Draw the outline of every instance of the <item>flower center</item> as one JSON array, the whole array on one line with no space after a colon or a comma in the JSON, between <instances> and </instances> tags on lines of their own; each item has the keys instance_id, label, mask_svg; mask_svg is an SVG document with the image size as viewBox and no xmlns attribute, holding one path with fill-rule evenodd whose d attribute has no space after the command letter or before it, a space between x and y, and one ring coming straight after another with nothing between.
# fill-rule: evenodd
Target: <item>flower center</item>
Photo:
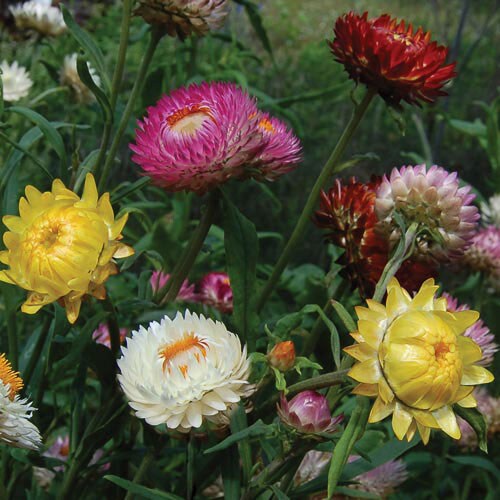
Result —
<instances>
[{"instance_id":1,"label":"flower center","mask_svg":"<svg viewBox=\"0 0 500 500\"><path fill-rule=\"evenodd\" d=\"M190 106L187 106L175 112L166 119L168 124L173 131L182 134L193 136L202 126L204 122L208 119L214 120L209 107L198 104Z\"/></svg>"},{"instance_id":2,"label":"flower center","mask_svg":"<svg viewBox=\"0 0 500 500\"><path fill-rule=\"evenodd\" d=\"M259 128L271 134L275 134L275 128L272 124L270 120L267 118L262 118L259 122L258 124Z\"/></svg>"},{"instance_id":3,"label":"flower center","mask_svg":"<svg viewBox=\"0 0 500 500\"><path fill-rule=\"evenodd\" d=\"M23 380L19 377L19 373L14 371L9 361L6 359L4 353L0 357L0 381L5 385L9 385L9 397L12 401L17 393L21 390L23 386Z\"/></svg>"},{"instance_id":4,"label":"flower center","mask_svg":"<svg viewBox=\"0 0 500 500\"><path fill-rule=\"evenodd\" d=\"M206 340L199 337L193 332L184 332L182 337L174 342L165 345L158 350L158 355L163 361L162 368L165 373L166 369L171 374L171 368L175 361L177 362L177 366L184 376L187 375L190 358L185 356L191 353L194 355L195 360L199 363L201 356L206 357L208 346Z\"/></svg>"}]
</instances>

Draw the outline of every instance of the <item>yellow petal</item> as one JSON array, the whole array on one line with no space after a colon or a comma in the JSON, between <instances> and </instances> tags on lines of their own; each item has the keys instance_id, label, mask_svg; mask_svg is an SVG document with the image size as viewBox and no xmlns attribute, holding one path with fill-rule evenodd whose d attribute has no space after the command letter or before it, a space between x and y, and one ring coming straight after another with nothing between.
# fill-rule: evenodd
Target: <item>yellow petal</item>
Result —
<instances>
[{"instance_id":1,"label":"yellow petal","mask_svg":"<svg viewBox=\"0 0 500 500\"><path fill-rule=\"evenodd\" d=\"M383 402L379 397L375 401L370 413L368 420L369 423L373 423L381 421L389 415L394 411L395 403L391 403L387 404Z\"/></svg>"},{"instance_id":2,"label":"yellow petal","mask_svg":"<svg viewBox=\"0 0 500 500\"><path fill-rule=\"evenodd\" d=\"M5 226L11 231L19 233L23 232L26 227L26 225L22 218L17 216L8 215L3 217L2 221Z\"/></svg>"},{"instance_id":3,"label":"yellow petal","mask_svg":"<svg viewBox=\"0 0 500 500\"><path fill-rule=\"evenodd\" d=\"M376 323L372 321L366 320L358 320L358 328L359 332L362 336L366 343L375 349L378 349L383 337L384 332L382 328Z\"/></svg>"},{"instance_id":4,"label":"yellow petal","mask_svg":"<svg viewBox=\"0 0 500 500\"><path fill-rule=\"evenodd\" d=\"M431 428L440 428L433 414L427 411L423 410L418 410L414 408L411 408L411 412L413 416L420 425Z\"/></svg>"},{"instance_id":5,"label":"yellow petal","mask_svg":"<svg viewBox=\"0 0 500 500\"><path fill-rule=\"evenodd\" d=\"M427 281L422 285L419 291L413 299L411 305L411 309L416 310L423 310L428 311L433 309L434 303L434 297L439 287L434 285L434 280L432 280L432 285L430 282L426 285Z\"/></svg>"},{"instance_id":6,"label":"yellow petal","mask_svg":"<svg viewBox=\"0 0 500 500\"><path fill-rule=\"evenodd\" d=\"M104 220L108 225L112 225L114 222L114 213L110 201L110 197L109 193L104 193L98 201L97 208Z\"/></svg>"},{"instance_id":7,"label":"yellow petal","mask_svg":"<svg viewBox=\"0 0 500 500\"><path fill-rule=\"evenodd\" d=\"M466 365L463 369L463 374L461 382L461 385L476 385L488 383L493 382L494 378L493 374L483 367L475 365Z\"/></svg>"},{"instance_id":8,"label":"yellow petal","mask_svg":"<svg viewBox=\"0 0 500 500\"><path fill-rule=\"evenodd\" d=\"M116 259L129 257L135 253L134 249L130 246L120 243L112 256Z\"/></svg>"},{"instance_id":9,"label":"yellow petal","mask_svg":"<svg viewBox=\"0 0 500 500\"><path fill-rule=\"evenodd\" d=\"M480 346L475 342L471 338L463 336L457 337L459 351L463 361L464 365L469 365L481 360L482 356L482 352Z\"/></svg>"},{"instance_id":10,"label":"yellow petal","mask_svg":"<svg viewBox=\"0 0 500 500\"><path fill-rule=\"evenodd\" d=\"M348 373L348 376L359 382L373 384L377 383L381 376L381 372L379 363L377 359L369 359L362 362L357 363L352 367Z\"/></svg>"},{"instance_id":11,"label":"yellow petal","mask_svg":"<svg viewBox=\"0 0 500 500\"><path fill-rule=\"evenodd\" d=\"M376 359L377 355L376 350L369 346L367 343L364 342L360 344L355 344L344 348L343 350L349 355L355 359L359 361L365 361L369 359Z\"/></svg>"},{"instance_id":12,"label":"yellow petal","mask_svg":"<svg viewBox=\"0 0 500 500\"><path fill-rule=\"evenodd\" d=\"M443 406L441 409L435 410L432 414L436 420L440 428L447 434L454 439L458 439L462 436L457 422L455 414L450 406Z\"/></svg>"},{"instance_id":13,"label":"yellow petal","mask_svg":"<svg viewBox=\"0 0 500 500\"><path fill-rule=\"evenodd\" d=\"M7 251L0 251L0 262L4 264L9 265L9 252Z\"/></svg>"},{"instance_id":14,"label":"yellow petal","mask_svg":"<svg viewBox=\"0 0 500 500\"><path fill-rule=\"evenodd\" d=\"M460 399L462 400L457 401L457 404L463 407L468 408L472 408L477 407L477 402L475 398L472 394L470 394L464 398Z\"/></svg>"},{"instance_id":15,"label":"yellow petal","mask_svg":"<svg viewBox=\"0 0 500 500\"><path fill-rule=\"evenodd\" d=\"M417 420L417 427L423 443L425 445L427 445L430 437L431 428L421 425Z\"/></svg>"},{"instance_id":16,"label":"yellow petal","mask_svg":"<svg viewBox=\"0 0 500 500\"><path fill-rule=\"evenodd\" d=\"M64 304L68 321L72 324L75 323L78 317L80 310L81 304L81 300L69 300L66 296L64 299Z\"/></svg>"},{"instance_id":17,"label":"yellow petal","mask_svg":"<svg viewBox=\"0 0 500 500\"><path fill-rule=\"evenodd\" d=\"M110 235L110 239L117 239L120 235L128 219L128 213L124 215L119 219L112 225Z\"/></svg>"},{"instance_id":18,"label":"yellow petal","mask_svg":"<svg viewBox=\"0 0 500 500\"><path fill-rule=\"evenodd\" d=\"M438 299L435 299L434 302L434 310L447 311L448 303L446 297L442 297Z\"/></svg>"},{"instance_id":19,"label":"yellow petal","mask_svg":"<svg viewBox=\"0 0 500 500\"><path fill-rule=\"evenodd\" d=\"M462 334L479 319L479 313L475 311L465 310L467 311L451 312L434 311L434 314L441 318L453 331L457 336Z\"/></svg>"},{"instance_id":20,"label":"yellow petal","mask_svg":"<svg viewBox=\"0 0 500 500\"><path fill-rule=\"evenodd\" d=\"M87 207L91 207L93 208L97 207L98 197L98 193L97 188L94 177L91 173L87 173L85 180L84 188L81 200L81 204Z\"/></svg>"},{"instance_id":21,"label":"yellow petal","mask_svg":"<svg viewBox=\"0 0 500 500\"><path fill-rule=\"evenodd\" d=\"M411 301L404 290L398 285L396 286L388 287L388 291L386 304L387 312L389 319L391 319L408 310Z\"/></svg>"},{"instance_id":22,"label":"yellow petal","mask_svg":"<svg viewBox=\"0 0 500 500\"><path fill-rule=\"evenodd\" d=\"M417 429L417 424L415 420L413 419L411 424L406 434L406 438L409 443L413 438Z\"/></svg>"},{"instance_id":23,"label":"yellow petal","mask_svg":"<svg viewBox=\"0 0 500 500\"><path fill-rule=\"evenodd\" d=\"M387 317L387 312L385 306L371 299L367 299L366 302L368 306L369 309L381 315L385 318Z\"/></svg>"},{"instance_id":24,"label":"yellow petal","mask_svg":"<svg viewBox=\"0 0 500 500\"><path fill-rule=\"evenodd\" d=\"M379 396L384 402L388 403L392 402L394 398L394 394L392 390L383 376L379 378L378 386L379 392Z\"/></svg>"},{"instance_id":25,"label":"yellow petal","mask_svg":"<svg viewBox=\"0 0 500 500\"><path fill-rule=\"evenodd\" d=\"M358 384L352 391L353 394L362 395L360 396L376 397L378 394L378 385L376 384Z\"/></svg>"},{"instance_id":26,"label":"yellow petal","mask_svg":"<svg viewBox=\"0 0 500 500\"><path fill-rule=\"evenodd\" d=\"M0 273L0 281L10 284L16 284L16 283L9 275L5 270L1 270Z\"/></svg>"},{"instance_id":27,"label":"yellow petal","mask_svg":"<svg viewBox=\"0 0 500 500\"><path fill-rule=\"evenodd\" d=\"M369 308L364 307L360 306L356 306L355 309L357 315L359 319L366 320L370 320L379 323L386 319L385 309L382 311L375 311Z\"/></svg>"},{"instance_id":28,"label":"yellow petal","mask_svg":"<svg viewBox=\"0 0 500 500\"><path fill-rule=\"evenodd\" d=\"M400 403L396 403L393 414L392 425L395 435L401 441L406 434L413 420L412 415L406 411Z\"/></svg>"}]
</instances>

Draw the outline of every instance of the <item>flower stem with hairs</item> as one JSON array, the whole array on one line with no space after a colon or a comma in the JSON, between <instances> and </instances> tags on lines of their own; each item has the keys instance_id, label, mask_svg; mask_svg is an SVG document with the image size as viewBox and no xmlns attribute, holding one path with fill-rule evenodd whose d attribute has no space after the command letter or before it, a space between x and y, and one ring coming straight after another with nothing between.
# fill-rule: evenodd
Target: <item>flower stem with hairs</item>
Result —
<instances>
[{"instance_id":1,"label":"flower stem with hairs","mask_svg":"<svg viewBox=\"0 0 500 500\"><path fill-rule=\"evenodd\" d=\"M263 289L258 300L257 309L260 311L273 291L292 255L302 238L318 200L321 190L332 175L336 173L338 168L341 164L339 162L348 144L356 131L372 100L377 92L374 88L369 88L363 99L356 107L351 118L334 149L324 166L312 189L302 212L292 234L289 239L269 279Z\"/></svg>"}]
</instances>

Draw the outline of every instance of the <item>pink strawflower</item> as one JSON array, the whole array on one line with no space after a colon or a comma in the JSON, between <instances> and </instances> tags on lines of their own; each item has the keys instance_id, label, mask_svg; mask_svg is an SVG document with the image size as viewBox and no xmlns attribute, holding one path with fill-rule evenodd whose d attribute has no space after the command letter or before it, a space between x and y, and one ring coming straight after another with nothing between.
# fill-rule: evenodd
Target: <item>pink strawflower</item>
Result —
<instances>
[{"instance_id":1,"label":"pink strawflower","mask_svg":"<svg viewBox=\"0 0 500 500\"><path fill-rule=\"evenodd\" d=\"M353 480L356 483L349 485L350 488L361 491L372 493L384 499L389 495L408 478L408 474L405 463L401 460L391 460L369 471L355 477ZM352 456L348 458L350 463L356 461L360 457Z\"/></svg>"},{"instance_id":2,"label":"pink strawflower","mask_svg":"<svg viewBox=\"0 0 500 500\"><path fill-rule=\"evenodd\" d=\"M474 398L477 400L477 408L484 416L486 420L488 439L491 439L500 432L500 398L493 397L483 388L476 388L473 393ZM458 417L457 421L461 431L461 437L458 444L462 449L473 451L478 447L477 435L471 426L464 420Z\"/></svg>"},{"instance_id":3,"label":"pink strawflower","mask_svg":"<svg viewBox=\"0 0 500 500\"><path fill-rule=\"evenodd\" d=\"M103 345L111 349L111 340L110 335L109 328L107 323L101 323L95 331L93 332L92 337L95 342ZM127 328L119 328L120 336L120 343L122 344L127 336L128 332Z\"/></svg>"},{"instance_id":4,"label":"pink strawflower","mask_svg":"<svg viewBox=\"0 0 500 500\"><path fill-rule=\"evenodd\" d=\"M203 277L198 284L199 296L201 302L217 309L223 313L231 313L233 309L233 294L229 277L226 273L220 272L211 272Z\"/></svg>"},{"instance_id":5,"label":"pink strawflower","mask_svg":"<svg viewBox=\"0 0 500 500\"><path fill-rule=\"evenodd\" d=\"M319 477L331 461L332 454L329 452L324 452L313 450L306 453L294 477L294 483L296 487Z\"/></svg>"},{"instance_id":6,"label":"pink strawflower","mask_svg":"<svg viewBox=\"0 0 500 500\"><path fill-rule=\"evenodd\" d=\"M183 282L175 301L184 302L198 302L198 297L195 291L195 285L189 283L187 279ZM171 275L167 273L163 273L162 271L154 271L150 279L150 284L152 288L153 293L155 294L164 287L170 278Z\"/></svg>"},{"instance_id":7,"label":"pink strawflower","mask_svg":"<svg viewBox=\"0 0 500 500\"><path fill-rule=\"evenodd\" d=\"M338 430L338 425L343 419L343 415L332 417L327 400L323 395L315 391L307 390L298 394L289 401L285 398L284 394L281 395L280 402L277 406L278 414L282 422L302 433L335 432Z\"/></svg>"},{"instance_id":8,"label":"pink strawflower","mask_svg":"<svg viewBox=\"0 0 500 500\"><path fill-rule=\"evenodd\" d=\"M478 271L483 272L486 276L490 278L493 283L500 284L500 227L493 226L489 226L478 230L472 238L472 243L466 252L464 258L464 262L474 271Z\"/></svg>"},{"instance_id":9,"label":"pink strawflower","mask_svg":"<svg viewBox=\"0 0 500 500\"><path fill-rule=\"evenodd\" d=\"M401 214L408 228L412 222L418 222L417 253L422 256L426 256L442 262L460 256L469 245L480 217L477 208L471 204L475 197L469 186L460 187L456 172L450 173L441 167L435 165L427 169L425 165L404 166L399 169L393 169L389 177L385 175L377 191L375 209L379 221L378 229L395 243L400 238L399 230L394 218L395 213Z\"/></svg>"},{"instance_id":10,"label":"pink strawflower","mask_svg":"<svg viewBox=\"0 0 500 500\"><path fill-rule=\"evenodd\" d=\"M484 367L491 365L493 361L495 353L499 350L499 346L495 341L495 337L481 319L479 319L464 332L464 336L470 337L480 346L483 355L481 360L476 363ZM447 310L453 312L457 311L470 310L469 306L465 304L459 305L457 299L444 292L443 297L447 298Z\"/></svg>"},{"instance_id":11,"label":"pink strawflower","mask_svg":"<svg viewBox=\"0 0 500 500\"><path fill-rule=\"evenodd\" d=\"M265 145L263 150L257 156L249 166L256 171L252 174L257 178L273 181L282 175L296 168L301 159L301 145L299 140L295 135L283 122L267 113L260 113L256 118L259 130L262 134Z\"/></svg>"},{"instance_id":12,"label":"pink strawflower","mask_svg":"<svg viewBox=\"0 0 500 500\"><path fill-rule=\"evenodd\" d=\"M170 95L164 95L155 106L148 108L148 116L138 123L136 134L136 143L129 145L134 152L132 160L141 166L145 174L151 176L155 183L169 191L187 190L202 194L232 179L242 179L248 177L273 180L289 170L298 160L297 141L279 120L269 118L258 110L254 99L234 84L224 82L204 83L174 90Z\"/></svg>"}]
</instances>

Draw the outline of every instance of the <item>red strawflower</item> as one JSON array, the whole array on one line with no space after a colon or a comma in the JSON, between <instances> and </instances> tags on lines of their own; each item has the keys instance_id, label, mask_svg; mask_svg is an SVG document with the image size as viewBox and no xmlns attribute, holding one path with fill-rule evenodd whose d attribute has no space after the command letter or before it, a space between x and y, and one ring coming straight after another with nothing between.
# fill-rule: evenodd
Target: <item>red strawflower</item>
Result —
<instances>
[{"instance_id":1,"label":"red strawflower","mask_svg":"<svg viewBox=\"0 0 500 500\"><path fill-rule=\"evenodd\" d=\"M338 262L344 266L342 274L351 281L354 287L358 286L360 294L364 297L371 296L388 260L390 251L389 241L376 228L378 221L375 211L376 191L381 181L378 177L366 184L358 182L355 178L351 178L346 184L342 184L338 179L328 193L322 191L320 201L320 209L315 213L314 220L316 226L330 230L326 236L331 242L346 250ZM426 262L420 262L413 259L408 259L403 264L396 275L404 288L408 290L417 290L424 280L435 275L436 270L433 264Z\"/></svg>"},{"instance_id":2,"label":"red strawflower","mask_svg":"<svg viewBox=\"0 0 500 500\"><path fill-rule=\"evenodd\" d=\"M419 105L421 101L432 103L440 96L447 95L441 88L456 75L455 63L445 64L449 49L430 40L430 32L425 33L421 27L414 32L412 24L406 24L386 14L369 20L367 11L361 16L351 11L337 19L334 29L335 37L329 45L337 61L343 64L351 79L374 88L388 103L396 105L402 100Z\"/></svg>"}]
</instances>

